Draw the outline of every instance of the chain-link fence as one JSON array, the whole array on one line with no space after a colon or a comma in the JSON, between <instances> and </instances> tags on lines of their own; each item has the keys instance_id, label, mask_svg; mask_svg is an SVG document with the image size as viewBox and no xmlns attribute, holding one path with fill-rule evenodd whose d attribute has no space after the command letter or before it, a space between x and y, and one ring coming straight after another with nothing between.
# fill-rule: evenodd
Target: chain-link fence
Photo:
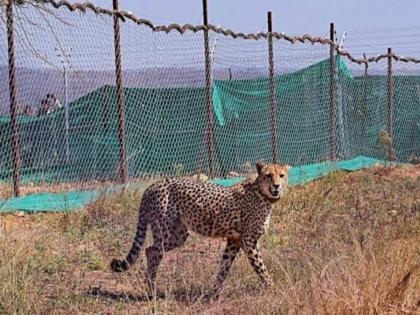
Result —
<instances>
[{"instance_id":1,"label":"chain-link fence","mask_svg":"<svg viewBox=\"0 0 420 315\"><path fill-rule=\"evenodd\" d=\"M124 12L101 9L93 6L50 1L33 1L25 4L1 5L0 50L0 182L15 183L15 195L20 185L71 183L78 187L102 182L129 181L146 177L190 175L201 172L220 178L233 171L242 174L252 170L255 162L260 159L298 165L330 160L340 160L363 156L407 162L417 162L420 155L420 68L416 59L400 57L391 51L375 58L359 60L340 50L334 41L311 36L293 37L273 32L246 35L208 25L158 26Z\"/></svg>"}]
</instances>

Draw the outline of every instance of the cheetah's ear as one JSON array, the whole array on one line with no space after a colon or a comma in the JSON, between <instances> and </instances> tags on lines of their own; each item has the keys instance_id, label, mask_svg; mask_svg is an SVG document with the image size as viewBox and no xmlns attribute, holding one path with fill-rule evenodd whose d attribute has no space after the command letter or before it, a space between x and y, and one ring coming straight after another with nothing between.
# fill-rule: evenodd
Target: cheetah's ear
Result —
<instances>
[{"instance_id":1,"label":"cheetah's ear","mask_svg":"<svg viewBox=\"0 0 420 315\"><path fill-rule=\"evenodd\" d=\"M291 171L289 170L293 167L289 165L285 165L284 167L285 167L287 171Z\"/></svg>"},{"instance_id":2,"label":"cheetah's ear","mask_svg":"<svg viewBox=\"0 0 420 315\"><path fill-rule=\"evenodd\" d=\"M260 162L259 160L256 164L256 167L258 175L260 175L262 170L265 165L265 163L264 162L260 160Z\"/></svg>"}]
</instances>

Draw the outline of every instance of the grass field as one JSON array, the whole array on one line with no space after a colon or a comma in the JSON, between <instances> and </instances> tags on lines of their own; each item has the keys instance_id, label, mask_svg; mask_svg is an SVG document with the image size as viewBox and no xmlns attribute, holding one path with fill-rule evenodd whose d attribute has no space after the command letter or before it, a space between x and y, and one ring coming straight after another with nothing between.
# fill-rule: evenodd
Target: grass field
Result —
<instances>
[{"instance_id":1,"label":"grass field","mask_svg":"<svg viewBox=\"0 0 420 315\"><path fill-rule=\"evenodd\" d=\"M145 293L146 287L143 282L144 256L128 273L112 274L108 267L111 259L125 255L131 244L137 221L137 212L141 191L126 192L101 199L79 212L17 216L5 215L0 217L0 314L7 314L221 314L420 314L420 167L407 169L396 168L377 168L352 173L336 172L324 178L305 185L291 187L274 211L269 232L262 240L262 252L267 266L275 281L275 287L267 291L261 286L243 254L235 261L220 299L213 303L201 298L211 286L224 245L222 241L208 239L193 235L183 248L167 253L159 273L158 285L161 297L156 299L149 298Z\"/></svg>"}]
</instances>

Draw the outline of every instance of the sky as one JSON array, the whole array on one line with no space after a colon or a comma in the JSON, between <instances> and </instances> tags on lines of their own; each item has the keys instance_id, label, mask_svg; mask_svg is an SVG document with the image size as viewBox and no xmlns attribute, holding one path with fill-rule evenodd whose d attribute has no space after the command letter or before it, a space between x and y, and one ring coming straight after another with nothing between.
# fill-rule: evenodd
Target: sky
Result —
<instances>
[{"instance_id":1,"label":"sky","mask_svg":"<svg viewBox=\"0 0 420 315\"><path fill-rule=\"evenodd\" d=\"M329 37L329 22L335 22L337 32L336 36L341 39L343 32L347 33L343 47L360 56L364 52L370 56L386 52L387 47L392 47L396 53L415 56L420 56L420 0L415 0L279 0L208 0L209 23L239 31L248 32L267 31L266 11L272 11L273 17L274 31L283 31L289 34L307 34ZM185 23L202 24L202 0L120 0L120 9L130 11L138 16L152 20L156 24ZM112 0L91 0L97 6L112 8Z\"/></svg>"}]
</instances>

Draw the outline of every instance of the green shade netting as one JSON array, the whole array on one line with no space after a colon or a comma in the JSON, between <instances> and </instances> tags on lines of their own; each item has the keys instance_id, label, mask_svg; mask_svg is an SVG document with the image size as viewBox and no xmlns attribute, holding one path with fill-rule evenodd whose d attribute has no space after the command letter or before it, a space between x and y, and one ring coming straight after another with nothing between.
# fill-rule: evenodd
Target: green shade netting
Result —
<instances>
[{"instance_id":1,"label":"green shade netting","mask_svg":"<svg viewBox=\"0 0 420 315\"><path fill-rule=\"evenodd\" d=\"M4 200L0 200L0 212L28 211L30 212L67 211L80 209L96 199L109 193L114 193L120 191L123 187L116 186L110 189L89 191L75 191L63 193L45 193ZM289 181L289 185L296 185L308 182L326 175L330 172L336 170L342 170L353 171L372 166L376 164L384 165L389 162L361 156L350 160L335 162L326 162L294 167L290 170ZM226 179L216 179L212 181L215 184L226 186L230 186L242 181L245 177L238 177ZM136 184L130 188L139 189L143 189L147 186Z\"/></svg>"},{"instance_id":2,"label":"green shade netting","mask_svg":"<svg viewBox=\"0 0 420 315\"><path fill-rule=\"evenodd\" d=\"M21 182L26 183L50 183L98 181L112 181L119 178L119 149L117 97L115 86L103 86L69 104L69 136L66 136L64 108L43 117L19 117L21 165ZM125 101L127 165L129 177L154 176L175 176L193 174L200 168L202 173L208 173L209 153L206 130L207 124L207 104L205 87L155 88L128 88L124 89ZM270 86L268 77L236 80L217 80L213 82L212 94L214 118L214 161L216 173L222 177L230 171L243 172L245 167L253 166L257 160L271 160L273 155ZM329 60L324 60L292 73L279 75L275 78L277 115L277 145L280 162L297 166L328 160L330 152L329 135ZM378 134L387 128L387 76L354 77L342 59L337 57L337 69L335 78L336 110L335 142L337 159L348 160L358 156L386 159L387 151L378 144ZM398 162L409 162L411 156L420 156L420 100L419 96L420 76L394 76L393 144ZM11 182L13 167L9 117L0 117L0 181ZM66 142L69 147L69 157L66 156Z\"/></svg>"}]
</instances>

